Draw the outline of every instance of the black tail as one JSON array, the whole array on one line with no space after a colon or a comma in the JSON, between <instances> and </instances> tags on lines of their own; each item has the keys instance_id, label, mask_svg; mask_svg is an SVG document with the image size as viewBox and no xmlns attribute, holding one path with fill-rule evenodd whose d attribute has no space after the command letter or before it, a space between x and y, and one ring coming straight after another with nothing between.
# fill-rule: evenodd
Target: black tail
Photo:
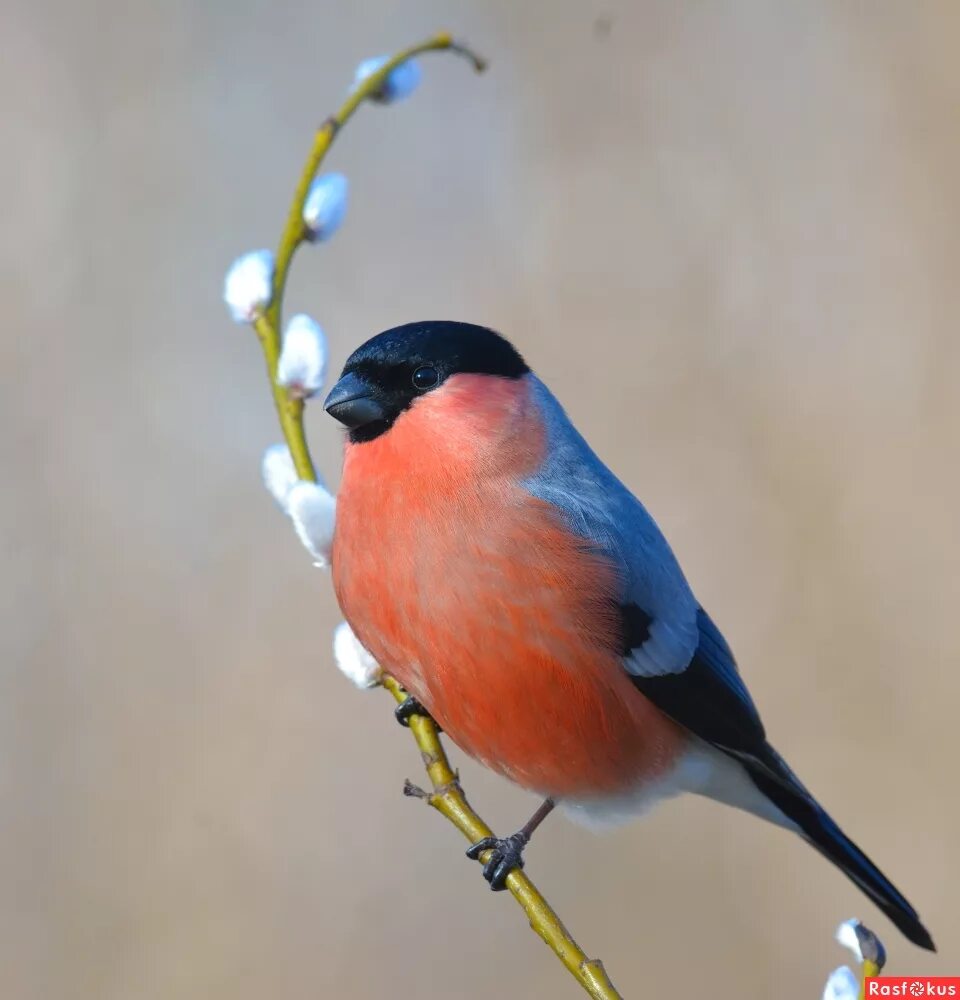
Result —
<instances>
[{"instance_id":1,"label":"black tail","mask_svg":"<svg viewBox=\"0 0 960 1000\"><path fill-rule=\"evenodd\" d=\"M868 857L843 832L807 791L776 752L768 744L763 759L738 757L759 790L799 827L807 841L849 877L883 912L908 939L922 948L935 951L933 940L911 905Z\"/></svg>"}]
</instances>

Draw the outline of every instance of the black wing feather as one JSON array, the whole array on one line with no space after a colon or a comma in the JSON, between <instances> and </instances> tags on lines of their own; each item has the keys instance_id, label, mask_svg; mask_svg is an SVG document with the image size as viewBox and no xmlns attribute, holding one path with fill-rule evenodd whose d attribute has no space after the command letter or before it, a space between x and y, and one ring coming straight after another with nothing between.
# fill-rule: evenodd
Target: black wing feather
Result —
<instances>
[{"instance_id":1,"label":"black wing feather","mask_svg":"<svg viewBox=\"0 0 960 1000\"><path fill-rule=\"evenodd\" d=\"M739 761L758 790L798 826L802 836L860 887L911 941L924 948L934 950L933 941L912 906L860 848L848 838L799 781L780 756L766 741L765 731L756 708L739 675L731 649L702 607L697 614L699 642L688 666L681 672L650 676L630 675L634 685L666 714L700 738ZM646 642L654 620L634 604L621 607L625 656Z\"/></svg>"},{"instance_id":2,"label":"black wing feather","mask_svg":"<svg viewBox=\"0 0 960 1000\"><path fill-rule=\"evenodd\" d=\"M699 643L689 665L682 672L647 676L630 675L634 685L666 714L705 741L734 755L759 753L766 744L765 731L756 708L739 674L730 648L703 608L697 612ZM639 648L646 640L651 623L650 616L633 604L621 608L624 631L624 652Z\"/></svg>"}]
</instances>

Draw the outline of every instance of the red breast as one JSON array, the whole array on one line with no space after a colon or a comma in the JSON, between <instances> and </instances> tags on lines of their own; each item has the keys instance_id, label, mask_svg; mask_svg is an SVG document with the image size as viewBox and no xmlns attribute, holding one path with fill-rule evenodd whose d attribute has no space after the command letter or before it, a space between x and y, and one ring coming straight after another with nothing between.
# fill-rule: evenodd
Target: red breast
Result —
<instances>
[{"instance_id":1,"label":"red breast","mask_svg":"<svg viewBox=\"0 0 960 1000\"><path fill-rule=\"evenodd\" d=\"M562 798L619 792L664 771L678 755L684 740L679 730L634 688L619 661L614 570L564 527L552 506L526 493L520 484L542 461L546 442L527 378L512 380L461 373L413 403L388 432L369 442L346 445L333 552L333 579L340 606L357 635L378 661L427 707L448 735L467 753L526 788Z\"/></svg>"}]
</instances>

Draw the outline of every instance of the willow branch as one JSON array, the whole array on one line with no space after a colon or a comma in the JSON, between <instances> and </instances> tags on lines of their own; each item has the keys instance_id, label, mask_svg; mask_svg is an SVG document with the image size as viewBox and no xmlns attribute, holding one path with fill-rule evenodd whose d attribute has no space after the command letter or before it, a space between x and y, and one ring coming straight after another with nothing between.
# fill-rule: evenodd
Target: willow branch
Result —
<instances>
[{"instance_id":1,"label":"willow branch","mask_svg":"<svg viewBox=\"0 0 960 1000\"><path fill-rule=\"evenodd\" d=\"M865 1000L867 992L867 982L870 978L879 976L886 962L886 951L878 936L872 931L861 923L857 922L855 932L862 958L861 981L859 1000Z\"/></svg>"},{"instance_id":2,"label":"willow branch","mask_svg":"<svg viewBox=\"0 0 960 1000\"><path fill-rule=\"evenodd\" d=\"M526 913L531 927L553 951L589 995L597 1000L622 1000L609 978L600 960L589 958L569 933L556 913L528 876L521 869L513 869L506 878L507 888ZM409 782L405 786L403 793L423 800L451 822L472 844L492 834L491 829L469 805L456 772L451 768L436 727L430 718L414 714L408 721L421 755L433 790L428 792ZM405 700L407 693L393 677L384 676L382 683L399 704ZM485 863L490 853L485 851L480 860Z\"/></svg>"},{"instance_id":3,"label":"willow branch","mask_svg":"<svg viewBox=\"0 0 960 1000\"><path fill-rule=\"evenodd\" d=\"M485 61L466 47L454 41L448 32L440 32L429 39L401 51L386 62L382 67L355 86L339 110L327 118L317 131L294 194L277 251L271 302L254 323L264 354L279 420L297 472L301 479L316 481L316 473L303 428L303 400L292 398L276 379L277 364L281 347L280 336L283 297L291 264L297 249L306 239L303 210L310 186L337 135L365 100L375 97L392 71L413 57L430 52L447 50L467 58L479 73L485 68Z\"/></svg>"},{"instance_id":4,"label":"willow branch","mask_svg":"<svg viewBox=\"0 0 960 1000\"><path fill-rule=\"evenodd\" d=\"M308 238L302 216L309 189L335 137L364 101L376 97L390 72L411 58L428 52L446 50L468 58L479 72L486 63L465 46L456 43L448 33L442 33L398 53L375 72L357 84L338 111L326 119L317 132L294 194L276 256L271 300L252 320L262 348L281 428L299 479L315 482L317 478L304 431L303 419L304 401L288 392L277 380L283 298L291 264L297 248ZM621 1000L599 960L589 959L573 938L538 889L522 870L514 870L507 876L506 886L525 912L532 927L594 1000ZM431 785L429 793L407 782L405 793L423 799L459 829L471 843L493 834L490 828L471 808L447 757L434 724L420 715L410 718L410 727L424 762ZM382 685L400 702L407 695L393 678L385 677ZM487 851L480 861L487 861Z\"/></svg>"}]
</instances>

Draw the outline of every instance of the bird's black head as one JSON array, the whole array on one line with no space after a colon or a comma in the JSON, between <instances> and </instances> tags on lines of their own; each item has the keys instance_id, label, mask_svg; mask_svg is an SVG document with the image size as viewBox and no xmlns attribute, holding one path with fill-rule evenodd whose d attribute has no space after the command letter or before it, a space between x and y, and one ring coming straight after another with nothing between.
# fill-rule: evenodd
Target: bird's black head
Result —
<instances>
[{"instance_id":1,"label":"bird's black head","mask_svg":"<svg viewBox=\"0 0 960 1000\"><path fill-rule=\"evenodd\" d=\"M450 376L461 373L475 373L515 379L530 371L523 359L508 341L490 329L470 324L450 321L427 321L407 324L384 332L367 341L348 358L340 379L328 395L323 408L349 429L350 440L356 443L372 440L390 428L400 414L418 398L443 384Z\"/></svg>"}]
</instances>

